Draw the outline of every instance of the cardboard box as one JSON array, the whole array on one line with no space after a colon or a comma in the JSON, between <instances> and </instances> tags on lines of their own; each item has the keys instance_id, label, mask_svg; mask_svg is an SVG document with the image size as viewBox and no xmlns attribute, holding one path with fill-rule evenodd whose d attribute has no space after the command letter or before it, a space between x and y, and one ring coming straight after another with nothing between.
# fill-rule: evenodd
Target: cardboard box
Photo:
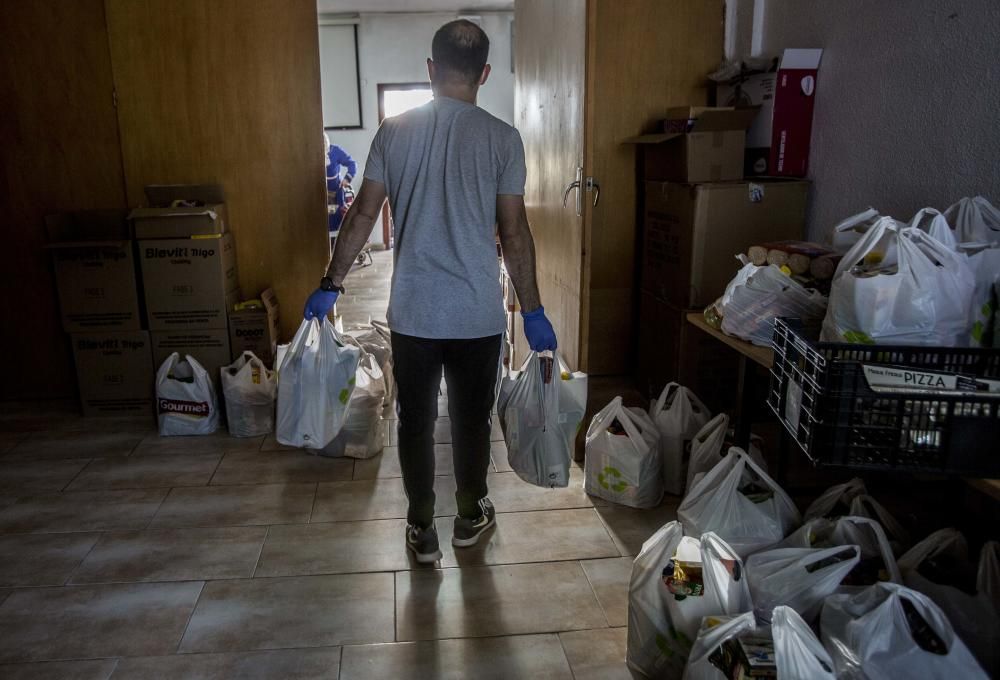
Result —
<instances>
[{"instance_id":1,"label":"cardboard box","mask_svg":"<svg viewBox=\"0 0 1000 680\"><path fill-rule=\"evenodd\" d=\"M78 380L81 404L84 416L153 415L154 387L155 374L150 336L147 331L96 333L82 333L70 334Z\"/></svg>"},{"instance_id":2,"label":"cardboard box","mask_svg":"<svg viewBox=\"0 0 1000 680\"><path fill-rule=\"evenodd\" d=\"M46 216L47 246L52 255L63 326L67 332L136 331L143 328L137 288L136 261L125 212L121 210L106 210L65 213Z\"/></svg>"},{"instance_id":3,"label":"cardboard box","mask_svg":"<svg viewBox=\"0 0 1000 680\"><path fill-rule=\"evenodd\" d=\"M160 239L139 241L139 253L149 328L153 331L193 329L226 329L228 309L239 301L238 282L234 241L230 233L214 238Z\"/></svg>"},{"instance_id":4,"label":"cardboard box","mask_svg":"<svg viewBox=\"0 0 1000 680\"><path fill-rule=\"evenodd\" d=\"M214 329L161 332L152 332L153 360L157 369L174 351L182 356L191 355L210 373L216 388L217 394L221 400L220 382L220 369L233 362L228 329Z\"/></svg>"},{"instance_id":5,"label":"cardboard box","mask_svg":"<svg viewBox=\"0 0 1000 680\"><path fill-rule=\"evenodd\" d=\"M230 342L233 356L237 356L246 351L251 351L268 366L272 366L279 334L278 326L279 318L279 307L277 299L272 289L268 288L258 297L262 305L229 312L229 324Z\"/></svg>"},{"instance_id":6,"label":"cardboard box","mask_svg":"<svg viewBox=\"0 0 1000 680\"><path fill-rule=\"evenodd\" d=\"M807 175L817 74L822 54L822 49L789 49L784 51L778 72L754 75L737 85L724 85L719 87L718 98L721 103L741 107L759 107L759 112L747 134L745 162L746 176L762 175L803 177Z\"/></svg>"},{"instance_id":7,"label":"cardboard box","mask_svg":"<svg viewBox=\"0 0 1000 680\"><path fill-rule=\"evenodd\" d=\"M673 381L691 388L714 413L730 409L736 404L739 360L737 353L686 321L687 313L700 310L685 309L674 305L643 290L640 294L639 336L637 372L637 384L640 390L649 395L658 396L666 384Z\"/></svg>"},{"instance_id":8,"label":"cardboard box","mask_svg":"<svg viewBox=\"0 0 1000 680\"><path fill-rule=\"evenodd\" d=\"M742 179L743 175L743 161L746 129L756 115L755 111L731 108L686 107L669 110L664 127L673 131L637 136L625 141L639 145L643 154L643 177L647 180L685 182L704 182Z\"/></svg>"},{"instance_id":9,"label":"cardboard box","mask_svg":"<svg viewBox=\"0 0 1000 680\"><path fill-rule=\"evenodd\" d=\"M137 239L176 238L224 233L228 227L224 195L221 185L150 185L145 188L146 197L151 207L134 209L129 215ZM182 202L188 205L174 206L175 202Z\"/></svg>"},{"instance_id":10,"label":"cardboard box","mask_svg":"<svg viewBox=\"0 0 1000 680\"><path fill-rule=\"evenodd\" d=\"M771 241L802 238L804 232L806 202L809 183L803 180L763 180L756 182L707 183L694 185L659 182L645 182L641 281L643 289L681 308L706 306L718 298L739 268L735 255L746 252L751 245Z\"/></svg>"}]
</instances>

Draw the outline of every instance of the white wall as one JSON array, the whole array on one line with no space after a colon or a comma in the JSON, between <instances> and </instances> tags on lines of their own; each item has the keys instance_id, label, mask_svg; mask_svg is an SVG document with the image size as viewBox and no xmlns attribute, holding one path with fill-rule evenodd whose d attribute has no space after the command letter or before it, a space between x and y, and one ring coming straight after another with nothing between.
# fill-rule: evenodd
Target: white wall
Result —
<instances>
[{"instance_id":1,"label":"white wall","mask_svg":"<svg viewBox=\"0 0 1000 680\"><path fill-rule=\"evenodd\" d=\"M358 32L363 130L327 131L332 142L341 146L359 162L358 177L363 177L365 159L379 124L377 86L381 83L427 82L426 60L430 55L433 35L442 25L458 17L455 13L427 14L361 14ZM492 74L480 91L478 105L511 125L514 118L514 77L510 69L511 58L510 27L513 13L485 13L481 15L481 25L491 41L489 61L492 65ZM376 224L371 241L381 241L381 225ZM354 185L356 190L361 186L357 180Z\"/></svg>"},{"instance_id":2,"label":"white wall","mask_svg":"<svg viewBox=\"0 0 1000 680\"><path fill-rule=\"evenodd\" d=\"M763 55L777 55L784 48L822 47L824 54L818 78L809 175L814 182L809 213L810 239L823 239L837 221L870 206L901 219L909 219L917 209L929 205L942 209L964 195L983 194L1000 205L1000 131L996 124L1000 87L997 40L1000 35L1000 2L992 0L736 0L764 11L753 41L734 35L727 43L745 48L752 42L759 45ZM736 30L746 31L746 20L738 22Z\"/></svg>"}]
</instances>

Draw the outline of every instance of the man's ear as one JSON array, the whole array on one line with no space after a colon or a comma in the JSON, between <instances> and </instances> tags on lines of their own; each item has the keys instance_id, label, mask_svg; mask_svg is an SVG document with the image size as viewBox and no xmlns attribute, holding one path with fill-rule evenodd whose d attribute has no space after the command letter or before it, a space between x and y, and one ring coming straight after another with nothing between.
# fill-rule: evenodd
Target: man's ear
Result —
<instances>
[{"instance_id":1,"label":"man's ear","mask_svg":"<svg viewBox=\"0 0 1000 680\"><path fill-rule=\"evenodd\" d=\"M491 64L486 64L481 75L479 82L480 87L486 83L491 72Z\"/></svg>"},{"instance_id":2,"label":"man's ear","mask_svg":"<svg viewBox=\"0 0 1000 680\"><path fill-rule=\"evenodd\" d=\"M426 62L428 75L430 81L434 83L436 71L436 66L431 58L427 58Z\"/></svg>"}]
</instances>

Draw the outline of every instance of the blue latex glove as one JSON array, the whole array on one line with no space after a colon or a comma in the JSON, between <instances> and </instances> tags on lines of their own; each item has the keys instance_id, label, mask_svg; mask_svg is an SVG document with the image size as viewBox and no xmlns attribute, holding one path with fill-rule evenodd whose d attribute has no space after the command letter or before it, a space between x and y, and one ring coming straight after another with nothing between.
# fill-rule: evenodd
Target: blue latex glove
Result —
<instances>
[{"instance_id":1,"label":"blue latex glove","mask_svg":"<svg viewBox=\"0 0 1000 680\"><path fill-rule=\"evenodd\" d=\"M304 310L304 319L309 320L315 318L322 320L326 318L328 314L333 307L339 295L339 291L327 291L317 288L307 299Z\"/></svg>"},{"instance_id":2,"label":"blue latex glove","mask_svg":"<svg viewBox=\"0 0 1000 680\"><path fill-rule=\"evenodd\" d=\"M537 352L557 350L557 340L553 327L545 315L543 306L541 306L530 312L522 312L525 335L531 350Z\"/></svg>"}]
</instances>

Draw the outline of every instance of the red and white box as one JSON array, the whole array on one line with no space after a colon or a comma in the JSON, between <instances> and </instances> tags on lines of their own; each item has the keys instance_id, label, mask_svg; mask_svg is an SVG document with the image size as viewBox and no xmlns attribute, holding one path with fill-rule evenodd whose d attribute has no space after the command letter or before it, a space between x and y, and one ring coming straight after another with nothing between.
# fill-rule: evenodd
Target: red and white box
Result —
<instances>
[{"instance_id":1,"label":"red and white box","mask_svg":"<svg viewBox=\"0 0 1000 680\"><path fill-rule=\"evenodd\" d=\"M823 49L785 49L777 72L754 75L737 84L719 86L717 103L728 106L760 106L760 111L747 133L745 156L745 176L769 176L802 177L807 176L813 113L818 70Z\"/></svg>"}]
</instances>

